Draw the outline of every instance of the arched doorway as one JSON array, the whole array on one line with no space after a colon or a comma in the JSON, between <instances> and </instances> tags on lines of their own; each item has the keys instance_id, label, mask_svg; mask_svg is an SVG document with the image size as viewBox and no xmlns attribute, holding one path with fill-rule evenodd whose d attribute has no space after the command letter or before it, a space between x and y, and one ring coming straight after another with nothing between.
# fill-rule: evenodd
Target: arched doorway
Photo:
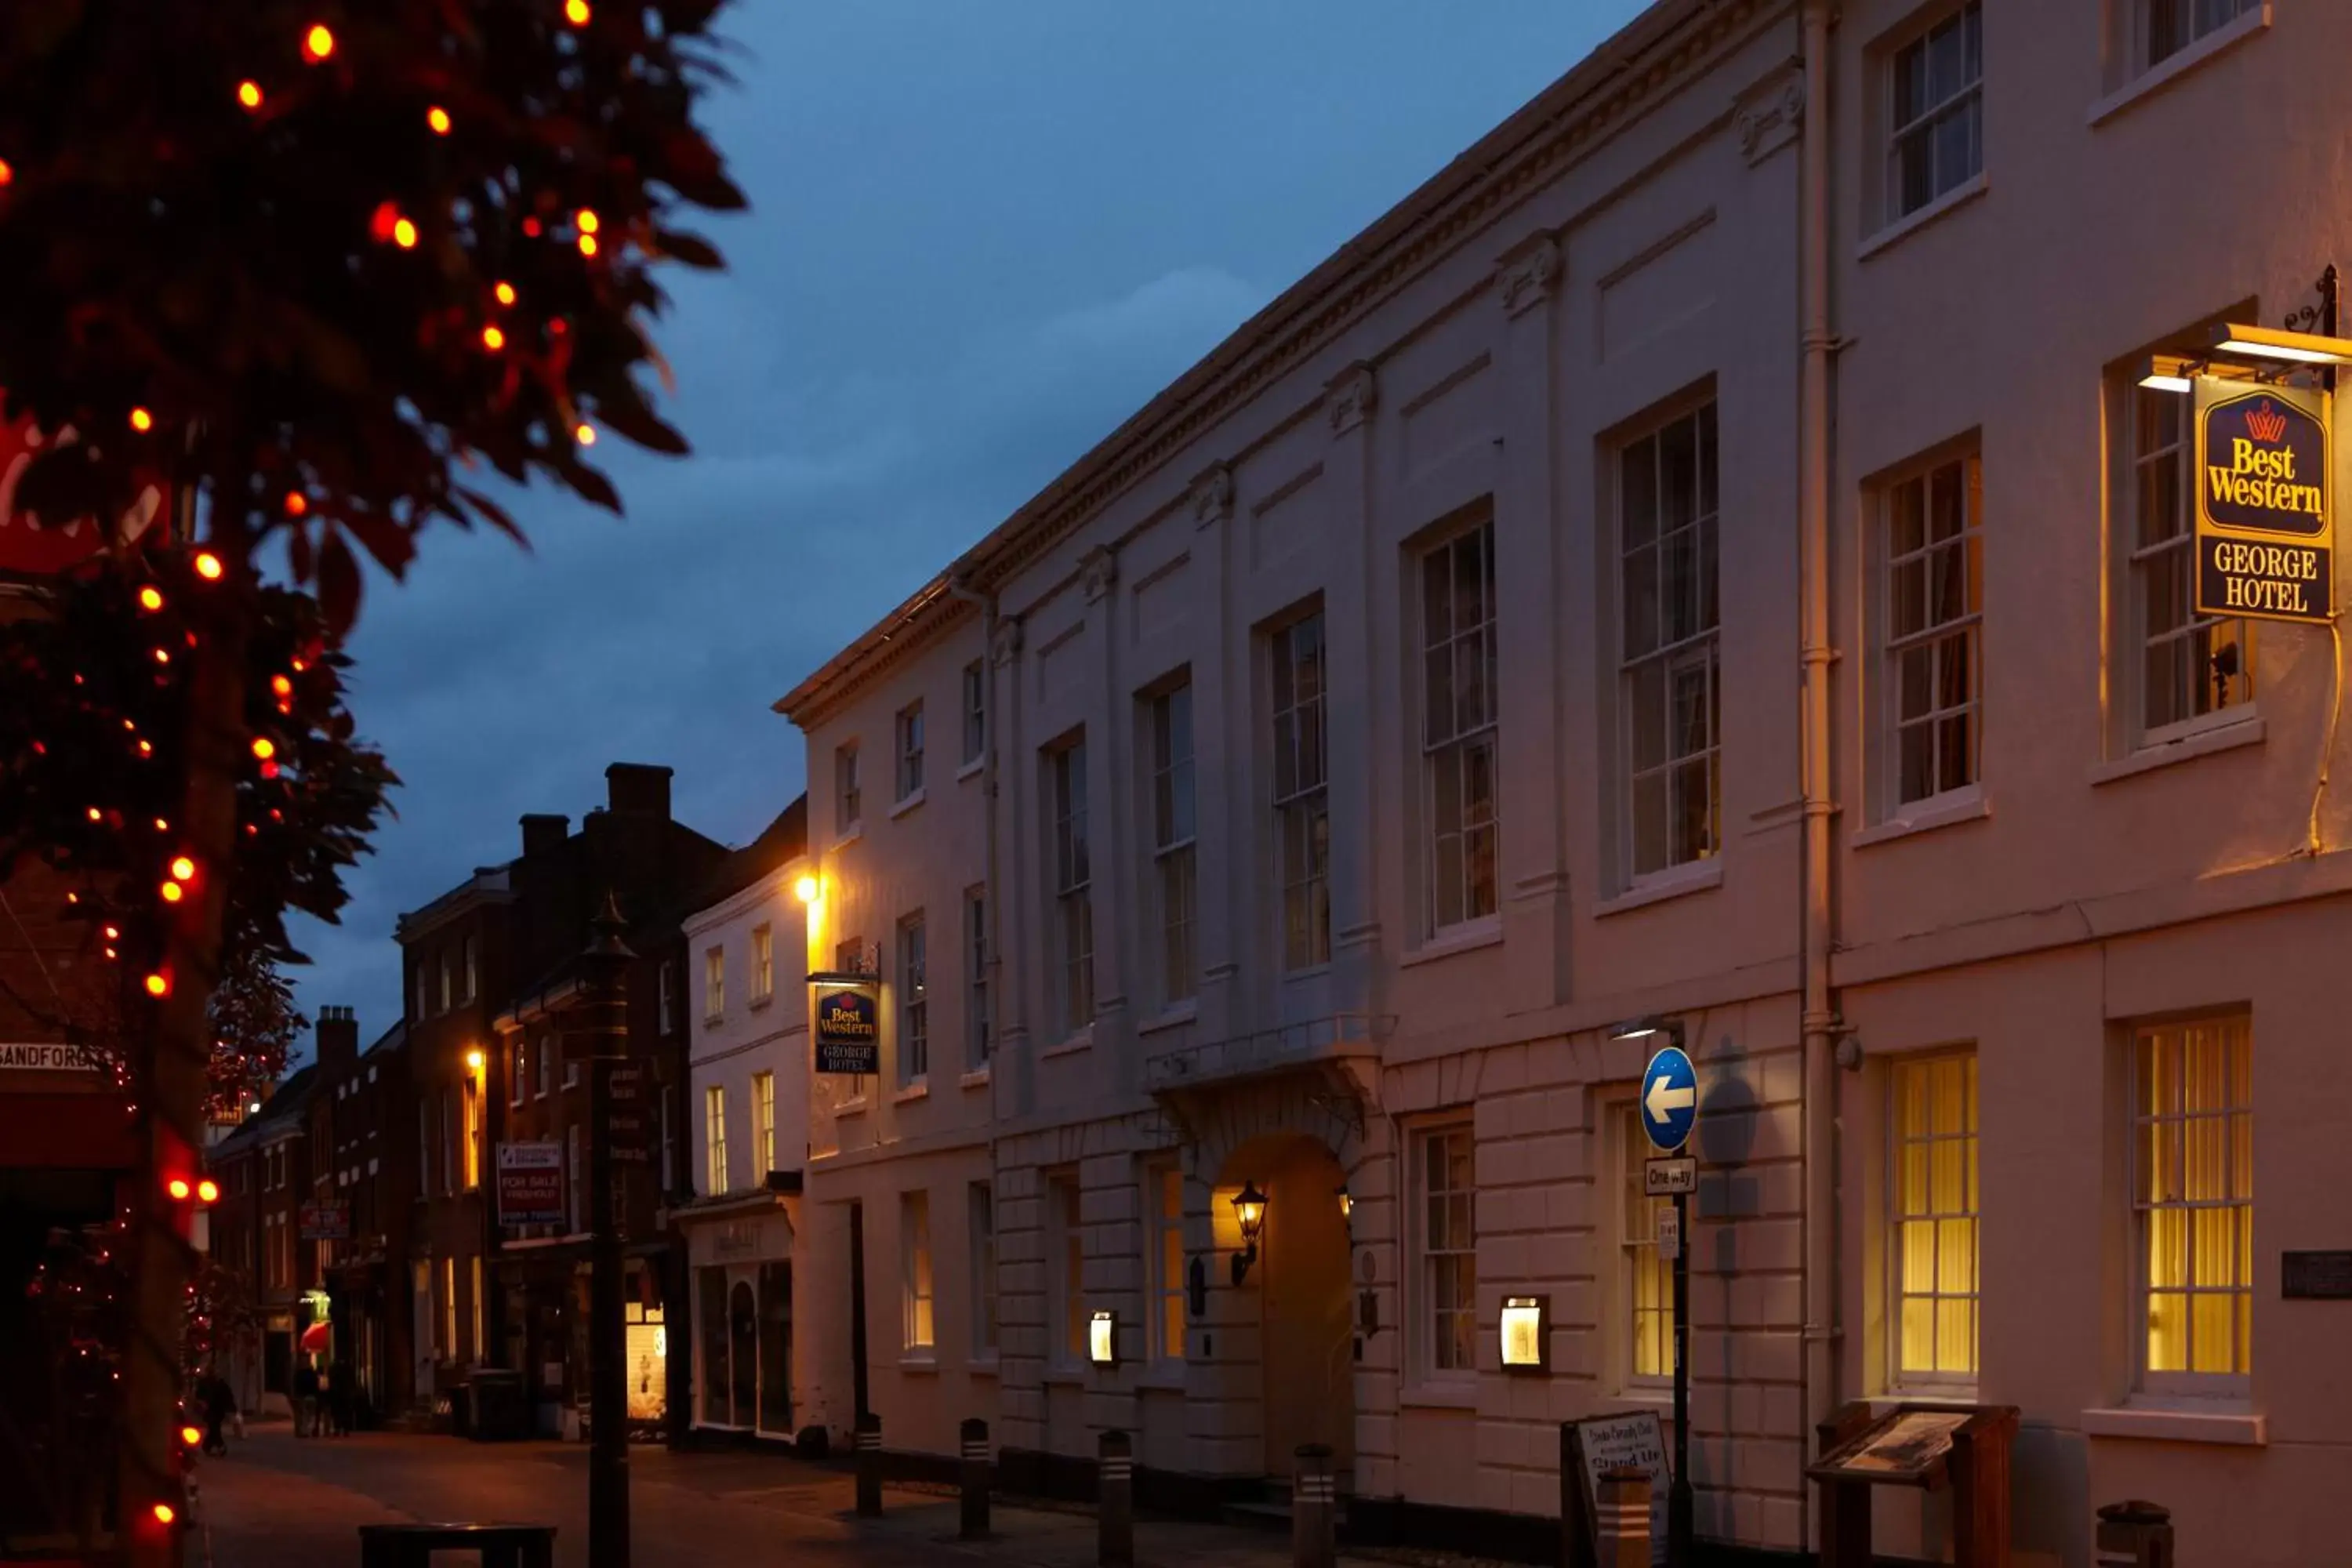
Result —
<instances>
[{"instance_id":1,"label":"arched doorway","mask_svg":"<svg viewBox=\"0 0 2352 1568\"><path fill-rule=\"evenodd\" d=\"M1257 1259L1241 1287L1256 1293L1265 1471L1270 1476L1287 1479L1294 1471L1296 1448L1313 1442L1329 1446L1343 1479L1352 1473L1354 1425L1353 1335L1349 1307L1351 1246L1343 1204L1345 1174L1334 1153L1319 1140L1296 1133L1254 1139L1230 1154L1216 1180L1221 1201L1252 1182L1267 1198Z\"/></svg>"}]
</instances>

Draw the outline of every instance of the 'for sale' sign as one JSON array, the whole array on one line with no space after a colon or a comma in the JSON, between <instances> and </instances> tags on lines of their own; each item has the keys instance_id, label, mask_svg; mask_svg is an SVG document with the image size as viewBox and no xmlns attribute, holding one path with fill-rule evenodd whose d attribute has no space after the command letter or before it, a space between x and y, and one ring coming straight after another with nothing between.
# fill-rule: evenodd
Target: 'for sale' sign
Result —
<instances>
[{"instance_id":1,"label":"'for sale' sign","mask_svg":"<svg viewBox=\"0 0 2352 1568\"><path fill-rule=\"evenodd\" d=\"M564 1223L567 1217L563 1146L553 1141L500 1142L497 1149L497 1210L500 1226Z\"/></svg>"}]
</instances>

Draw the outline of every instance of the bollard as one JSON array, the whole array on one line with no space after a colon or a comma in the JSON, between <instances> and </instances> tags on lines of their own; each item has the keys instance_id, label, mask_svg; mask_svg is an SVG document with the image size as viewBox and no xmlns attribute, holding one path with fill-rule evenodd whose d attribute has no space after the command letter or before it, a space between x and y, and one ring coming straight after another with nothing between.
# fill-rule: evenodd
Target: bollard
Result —
<instances>
[{"instance_id":1,"label":"bollard","mask_svg":"<svg viewBox=\"0 0 2352 1568\"><path fill-rule=\"evenodd\" d=\"M1124 1431L1109 1430L1100 1434L1097 1475L1099 1537L1098 1562L1102 1568L1134 1568L1131 1438Z\"/></svg>"},{"instance_id":2,"label":"bollard","mask_svg":"<svg viewBox=\"0 0 2352 1568\"><path fill-rule=\"evenodd\" d=\"M1295 1568L1332 1568L1335 1562L1337 1497L1332 1447L1311 1443L1296 1448L1293 1495L1293 1552Z\"/></svg>"},{"instance_id":3,"label":"bollard","mask_svg":"<svg viewBox=\"0 0 2352 1568\"><path fill-rule=\"evenodd\" d=\"M990 1498L992 1480L988 1426L986 1421L971 1417L961 1422L961 1502L960 1539L974 1542L987 1538L990 1529Z\"/></svg>"},{"instance_id":4,"label":"bollard","mask_svg":"<svg viewBox=\"0 0 2352 1568\"><path fill-rule=\"evenodd\" d=\"M1651 1568L1651 1485L1645 1471L1633 1468L1616 1468L1603 1473L1597 1490L1596 1510L1599 1536L1598 1559L1601 1568Z\"/></svg>"},{"instance_id":5,"label":"bollard","mask_svg":"<svg viewBox=\"0 0 2352 1568\"><path fill-rule=\"evenodd\" d=\"M856 1513L863 1517L879 1517L882 1513L880 1463L881 1459L881 1423L878 1415L865 1413L856 1416L854 1439L855 1456Z\"/></svg>"},{"instance_id":6,"label":"bollard","mask_svg":"<svg viewBox=\"0 0 2352 1568\"><path fill-rule=\"evenodd\" d=\"M2168 1510L2149 1501L2135 1500L2099 1508L2095 1539L2097 1568L2175 1568L2174 1534Z\"/></svg>"}]
</instances>

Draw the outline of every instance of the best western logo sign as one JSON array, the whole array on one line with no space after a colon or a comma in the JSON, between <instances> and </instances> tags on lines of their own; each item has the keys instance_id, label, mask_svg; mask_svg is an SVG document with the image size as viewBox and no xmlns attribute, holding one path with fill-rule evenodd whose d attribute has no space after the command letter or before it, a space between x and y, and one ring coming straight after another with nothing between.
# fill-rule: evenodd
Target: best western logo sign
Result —
<instances>
[{"instance_id":1,"label":"best western logo sign","mask_svg":"<svg viewBox=\"0 0 2352 1568\"><path fill-rule=\"evenodd\" d=\"M869 984L831 984L820 990L816 1000L814 1030L815 1070L821 1073L847 1074L874 1074L878 1072L878 1003L876 986Z\"/></svg>"},{"instance_id":2,"label":"best western logo sign","mask_svg":"<svg viewBox=\"0 0 2352 1568\"><path fill-rule=\"evenodd\" d=\"M2333 614L2331 465L2328 399L2323 394L2277 386L2249 391L2243 383L2200 377L2196 383L2198 612L2202 615L2324 622Z\"/></svg>"}]
</instances>

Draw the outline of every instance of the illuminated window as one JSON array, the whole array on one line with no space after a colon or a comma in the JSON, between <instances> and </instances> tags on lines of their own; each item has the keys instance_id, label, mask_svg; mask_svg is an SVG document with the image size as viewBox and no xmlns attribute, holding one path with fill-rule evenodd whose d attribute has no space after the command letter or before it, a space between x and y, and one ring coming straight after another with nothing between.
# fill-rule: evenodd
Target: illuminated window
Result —
<instances>
[{"instance_id":1,"label":"illuminated window","mask_svg":"<svg viewBox=\"0 0 2352 1568\"><path fill-rule=\"evenodd\" d=\"M1145 1194L1150 1231L1150 1258L1152 1293L1156 1309L1150 1333L1152 1359L1168 1363L1184 1360L1186 1321L1186 1258L1182 1231L1183 1178L1178 1166L1152 1167L1146 1172Z\"/></svg>"},{"instance_id":2,"label":"illuminated window","mask_svg":"<svg viewBox=\"0 0 2352 1568\"><path fill-rule=\"evenodd\" d=\"M903 1087L927 1081L929 1059L927 930L923 914L919 911L902 920L898 928L899 967L899 1030L898 1077Z\"/></svg>"},{"instance_id":3,"label":"illuminated window","mask_svg":"<svg viewBox=\"0 0 2352 1568\"><path fill-rule=\"evenodd\" d=\"M2250 1023L2240 1016L2142 1028L2135 1039L2132 1069L2134 1121L2134 1205L2145 1331L2141 1381L2149 1391L2243 1394L2250 1389L2252 1275L2252 1144Z\"/></svg>"},{"instance_id":4,"label":"illuminated window","mask_svg":"<svg viewBox=\"0 0 2352 1568\"><path fill-rule=\"evenodd\" d=\"M478 1253L469 1258L470 1317L470 1351L472 1362L478 1364L486 1360L485 1321L485 1291L483 1259Z\"/></svg>"},{"instance_id":5,"label":"illuminated window","mask_svg":"<svg viewBox=\"0 0 2352 1568\"><path fill-rule=\"evenodd\" d=\"M1889 212L1898 217L1919 210L1978 175L1983 168L1982 100L1983 6L1973 0L1892 56Z\"/></svg>"},{"instance_id":6,"label":"illuminated window","mask_svg":"<svg viewBox=\"0 0 2352 1568\"><path fill-rule=\"evenodd\" d=\"M1710 858L1720 851L1717 447L1716 408L1711 403L1631 443L1619 453L1620 694L1626 783L1627 874L1632 879Z\"/></svg>"},{"instance_id":7,"label":"illuminated window","mask_svg":"<svg viewBox=\"0 0 2352 1568\"><path fill-rule=\"evenodd\" d=\"M442 1276L442 1342L436 1348L442 1359L455 1363L460 1357L458 1336L458 1303L455 1257L444 1255Z\"/></svg>"},{"instance_id":8,"label":"illuminated window","mask_svg":"<svg viewBox=\"0 0 2352 1568\"><path fill-rule=\"evenodd\" d=\"M1171 1005L1192 997L1196 986L1195 805L1192 688L1188 681L1150 698L1149 707L1153 798L1152 869L1160 938L1159 958L1160 1002Z\"/></svg>"},{"instance_id":9,"label":"illuminated window","mask_svg":"<svg viewBox=\"0 0 2352 1568\"><path fill-rule=\"evenodd\" d=\"M1892 1074L1890 1258L1894 1289L1894 1379L1900 1385L1944 1381L1973 1384L1978 1371L1979 1230L1978 1066L1973 1052L1898 1061Z\"/></svg>"},{"instance_id":10,"label":"illuminated window","mask_svg":"<svg viewBox=\"0 0 2352 1568\"><path fill-rule=\"evenodd\" d=\"M1324 694L1324 621L1319 610L1273 633L1269 639L1274 765L1273 802L1283 894L1283 963L1288 971L1318 966L1329 961L1328 763Z\"/></svg>"},{"instance_id":11,"label":"illuminated window","mask_svg":"<svg viewBox=\"0 0 2352 1568\"><path fill-rule=\"evenodd\" d=\"M723 947L714 946L705 952L705 1015L707 1023L715 1024L723 1019L725 1002L725 969Z\"/></svg>"},{"instance_id":12,"label":"illuminated window","mask_svg":"<svg viewBox=\"0 0 2352 1568\"><path fill-rule=\"evenodd\" d=\"M1980 459L1971 454L1937 464L1892 484L1885 493L1883 710L1888 735L1887 773L1897 807L1966 788L1979 782L1982 718L1979 628L1981 617Z\"/></svg>"},{"instance_id":13,"label":"illuminated window","mask_svg":"<svg viewBox=\"0 0 2352 1568\"><path fill-rule=\"evenodd\" d=\"M1065 1036L1091 1025L1094 1016L1094 969L1087 751L1082 739L1049 751L1045 756L1051 822L1051 872L1055 902L1054 952L1058 1023Z\"/></svg>"},{"instance_id":14,"label":"illuminated window","mask_svg":"<svg viewBox=\"0 0 2352 1568\"><path fill-rule=\"evenodd\" d=\"M1490 521L1429 551L1421 559L1423 680L1421 689L1427 842L1425 933L1432 934L1497 913L1497 782L1498 658L1494 528Z\"/></svg>"},{"instance_id":15,"label":"illuminated window","mask_svg":"<svg viewBox=\"0 0 2352 1568\"><path fill-rule=\"evenodd\" d=\"M751 1004L756 1007L772 1000L774 982L772 927L763 922L752 930L751 936Z\"/></svg>"},{"instance_id":16,"label":"illuminated window","mask_svg":"<svg viewBox=\"0 0 2352 1568\"><path fill-rule=\"evenodd\" d=\"M934 1347L934 1288L927 1194L919 1191L902 1194L900 1217L903 1292L903 1345L909 1351L929 1351Z\"/></svg>"},{"instance_id":17,"label":"illuminated window","mask_svg":"<svg viewBox=\"0 0 2352 1568\"><path fill-rule=\"evenodd\" d=\"M983 663L973 659L962 670L961 700L962 733L961 760L967 764L980 760L985 742L985 716L986 685Z\"/></svg>"},{"instance_id":18,"label":"illuminated window","mask_svg":"<svg viewBox=\"0 0 2352 1568\"><path fill-rule=\"evenodd\" d=\"M2252 702L2255 693L2251 631L2246 620L2201 617L2193 611L2195 560L2193 542L2194 444L2189 395L2130 385L2124 392L2128 401L2128 471L2116 504L2129 581L2125 608L2131 637L2122 658L2124 684L2137 691L2137 743L2169 742L2212 714Z\"/></svg>"},{"instance_id":19,"label":"illuminated window","mask_svg":"<svg viewBox=\"0 0 2352 1568\"><path fill-rule=\"evenodd\" d=\"M1414 1140L1413 1174L1417 1268L1416 1360L1423 1375L1467 1377L1475 1370L1476 1282L1473 1129L1466 1122L1421 1132Z\"/></svg>"},{"instance_id":20,"label":"illuminated window","mask_svg":"<svg viewBox=\"0 0 2352 1568\"><path fill-rule=\"evenodd\" d=\"M709 1085L705 1091L706 1130L706 1195L718 1196L729 1191L729 1166L726 1137L725 1098L723 1086Z\"/></svg>"},{"instance_id":21,"label":"illuminated window","mask_svg":"<svg viewBox=\"0 0 2352 1568\"><path fill-rule=\"evenodd\" d=\"M752 1074L751 1089L754 1104L756 1148L760 1161L759 1174L777 1170L774 1079L773 1072L762 1071Z\"/></svg>"},{"instance_id":22,"label":"illuminated window","mask_svg":"<svg viewBox=\"0 0 2352 1568\"><path fill-rule=\"evenodd\" d=\"M2136 0L2137 64L2142 70L2162 62L2191 44L2224 28L2242 15L2260 10L2264 0Z\"/></svg>"},{"instance_id":23,"label":"illuminated window","mask_svg":"<svg viewBox=\"0 0 2352 1568\"><path fill-rule=\"evenodd\" d=\"M478 1189L481 1183L485 1104L479 1076L469 1074L465 1082L461 1098L464 1114L464 1136L463 1150L465 1185L468 1191Z\"/></svg>"},{"instance_id":24,"label":"illuminated window","mask_svg":"<svg viewBox=\"0 0 2352 1568\"><path fill-rule=\"evenodd\" d=\"M1612 1130L1620 1162L1622 1206L1618 1238L1622 1319L1626 1336L1625 1378L1630 1384L1672 1380L1674 1367L1673 1261L1658 1248L1660 1215L1672 1212L1672 1199L1645 1195L1645 1166L1652 1151L1641 1124L1640 1107L1628 1100L1611 1106Z\"/></svg>"}]
</instances>

